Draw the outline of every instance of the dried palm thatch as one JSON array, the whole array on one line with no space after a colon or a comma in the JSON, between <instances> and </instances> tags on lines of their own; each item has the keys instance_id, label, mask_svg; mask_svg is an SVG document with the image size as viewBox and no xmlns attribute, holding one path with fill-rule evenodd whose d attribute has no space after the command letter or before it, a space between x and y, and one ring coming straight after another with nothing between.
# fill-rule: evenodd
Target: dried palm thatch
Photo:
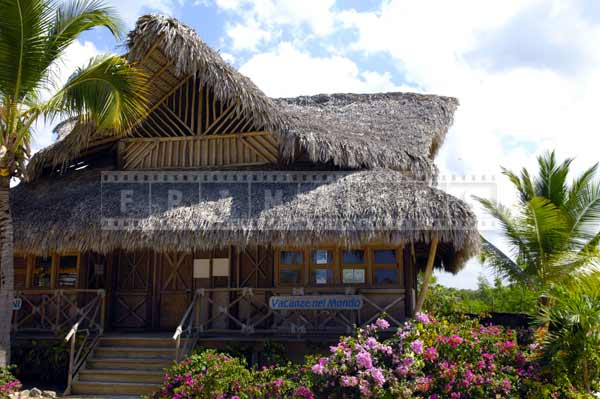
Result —
<instances>
[{"instance_id":1,"label":"dried palm thatch","mask_svg":"<svg viewBox=\"0 0 600 399\"><path fill-rule=\"evenodd\" d=\"M332 162L337 166L356 168L364 167L371 168L384 167L408 172L417 178L430 178L435 176L437 172L433 160L444 139L447 132L453 121L453 116L459 102L454 98L409 93L381 93L377 94L342 94L307 96L277 100L290 121L288 129L282 135L284 139L282 144L284 152L291 159L298 143L306 151L313 162Z\"/></svg>"},{"instance_id":2,"label":"dried palm thatch","mask_svg":"<svg viewBox=\"0 0 600 399\"><path fill-rule=\"evenodd\" d=\"M15 227L15 243L18 250L31 253L71 250L107 252L119 248L129 250L153 247L156 251L220 248L232 245L243 247L250 245L299 246L331 244L349 246L374 242L392 244L411 242L428 243L436 235L441 243L438 264L451 272L459 271L464 261L478 251L478 236L475 216L466 204L440 190L419 182L407 181L400 172L388 170L337 172L327 178L316 172L189 172L189 183L181 183L193 193L198 193L198 187L190 182L209 180L202 188L202 198L186 201L173 208L163 207L158 199L155 206L148 208L148 198L134 202L127 216L135 215L135 223L112 225L113 221L118 221L119 195L110 195L111 189L122 189L123 185L110 186L110 180L101 187L101 172L97 169L83 169L58 178L45 177L35 182L20 184L12 192ZM248 197L248 184L228 184L226 196L222 191L225 182L268 179L273 188L282 190L282 201L266 205L259 194ZM156 172L131 172L128 178L153 181ZM160 181L152 186L153 196L161 188ZM177 172L169 172L174 176L183 176Z\"/></svg>"},{"instance_id":3,"label":"dried palm thatch","mask_svg":"<svg viewBox=\"0 0 600 399\"><path fill-rule=\"evenodd\" d=\"M129 33L127 45L129 50L128 57L131 62L140 62L151 48L159 49L164 56L174 62L175 76L181 78L194 73L204 82L213 88L216 98L221 101L239 100L242 113L255 120L257 126L262 126L267 130L278 130L285 124L273 101L269 98L248 78L224 61L218 53L201 40L193 29L175 19L165 16L152 14L143 16L138 19L135 29Z\"/></svg>"},{"instance_id":4,"label":"dried palm thatch","mask_svg":"<svg viewBox=\"0 0 600 399\"><path fill-rule=\"evenodd\" d=\"M134 30L130 33L128 43L130 60L143 63L144 56L150 51L158 51L172 62L172 73L180 79L194 72L212 87L220 100L239 99L240 109L256 121L255 125L272 131L279 138L283 157L292 161L299 150L306 151L310 160L322 163L330 162L344 168L365 168L386 167L407 172L416 177L430 178L437 174L433 159L451 124L458 101L454 98L404 93L316 95L274 100L267 97L246 77L222 60L218 53L206 45L192 29L174 19L157 15L146 15L139 18ZM92 150L106 138L106 133L96 131L93 126L83 126L70 119L57 128L59 141L35 155L29 164L28 173L31 179L40 176L45 168L58 168Z\"/></svg>"}]
</instances>

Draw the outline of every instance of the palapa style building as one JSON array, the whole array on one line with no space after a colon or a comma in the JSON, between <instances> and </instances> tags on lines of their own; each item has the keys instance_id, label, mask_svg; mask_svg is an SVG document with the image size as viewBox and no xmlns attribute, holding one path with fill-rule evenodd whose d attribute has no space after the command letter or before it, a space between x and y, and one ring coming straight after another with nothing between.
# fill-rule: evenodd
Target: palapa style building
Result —
<instances>
[{"instance_id":1,"label":"palapa style building","mask_svg":"<svg viewBox=\"0 0 600 399\"><path fill-rule=\"evenodd\" d=\"M15 307L13 328L17 334L34 331L65 332L77 321L94 334L163 331L173 334L182 351L202 340L302 340L334 338L385 314L393 328L414 313L417 296L417 272L435 266L455 273L479 248L475 215L465 203L434 187L437 171L433 160L442 144L459 102L454 98L408 93L314 95L282 99L271 99L212 50L190 28L168 17L150 15L141 17L128 39L128 59L142 66L151 78L151 113L124 137L111 137L69 120L57 127L59 141L35 155L29 165L30 181L19 184L12 193L16 256L15 261L16 288L23 302Z\"/></svg>"}]
</instances>

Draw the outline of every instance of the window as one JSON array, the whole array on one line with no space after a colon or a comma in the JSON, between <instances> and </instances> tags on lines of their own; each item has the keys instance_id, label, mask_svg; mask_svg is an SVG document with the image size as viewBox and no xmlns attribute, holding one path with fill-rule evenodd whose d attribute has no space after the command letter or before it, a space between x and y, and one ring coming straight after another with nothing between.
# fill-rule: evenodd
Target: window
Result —
<instances>
[{"instance_id":1,"label":"window","mask_svg":"<svg viewBox=\"0 0 600 399\"><path fill-rule=\"evenodd\" d=\"M344 250L342 253L342 282L345 284L366 284L366 259L364 250Z\"/></svg>"},{"instance_id":2,"label":"window","mask_svg":"<svg viewBox=\"0 0 600 399\"><path fill-rule=\"evenodd\" d=\"M311 283L315 285L330 285L334 284L334 266L333 251L331 250L318 249L311 252L310 275Z\"/></svg>"},{"instance_id":3,"label":"window","mask_svg":"<svg viewBox=\"0 0 600 399\"><path fill-rule=\"evenodd\" d=\"M32 273L32 288L50 288L51 286L52 260L52 256L35 256L34 263Z\"/></svg>"},{"instance_id":4,"label":"window","mask_svg":"<svg viewBox=\"0 0 600 399\"><path fill-rule=\"evenodd\" d=\"M389 285L398 284L399 278L397 251L393 249L377 249L373 251L373 283L376 285Z\"/></svg>"},{"instance_id":5,"label":"window","mask_svg":"<svg viewBox=\"0 0 600 399\"><path fill-rule=\"evenodd\" d=\"M283 265L294 265L303 264L303 253L300 251L281 251L280 254L280 264Z\"/></svg>"},{"instance_id":6,"label":"window","mask_svg":"<svg viewBox=\"0 0 600 399\"><path fill-rule=\"evenodd\" d=\"M64 255L59 257L58 268L58 279L57 281L60 288L77 288L78 255Z\"/></svg>"},{"instance_id":7,"label":"window","mask_svg":"<svg viewBox=\"0 0 600 399\"><path fill-rule=\"evenodd\" d=\"M280 251L279 256L279 284L283 286L295 286L303 284L304 255L302 251Z\"/></svg>"}]
</instances>

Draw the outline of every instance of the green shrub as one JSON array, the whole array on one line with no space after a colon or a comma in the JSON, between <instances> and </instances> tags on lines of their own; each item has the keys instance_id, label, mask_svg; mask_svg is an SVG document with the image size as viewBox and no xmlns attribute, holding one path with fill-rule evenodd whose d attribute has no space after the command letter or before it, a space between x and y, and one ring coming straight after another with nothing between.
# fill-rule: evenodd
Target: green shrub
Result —
<instances>
[{"instance_id":1,"label":"green shrub","mask_svg":"<svg viewBox=\"0 0 600 399\"><path fill-rule=\"evenodd\" d=\"M306 371L291 365L264 368L260 370L248 368L245 360L236 358L211 350L205 350L191 356L167 371L161 389L153 395L153 398L173 398L180 399L184 398L207 399L258 399L266 398L279 399L288 398L309 399L313 398L312 394L309 389L301 384L310 377Z\"/></svg>"},{"instance_id":2,"label":"green shrub","mask_svg":"<svg viewBox=\"0 0 600 399\"><path fill-rule=\"evenodd\" d=\"M0 398L7 398L12 393L17 392L21 385L20 382L16 379L12 373L14 366L4 367L4 368L0 367Z\"/></svg>"},{"instance_id":3,"label":"green shrub","mask_svg":"<svg viewBox=\"0 0 600 399\"><path fill-rule=\"evenodd\" d=\"M561 378L565 383L569 383L582 390L590 392L600 380L600 273L578 279L574 278L568 286L553 288L549 294L549 306L542 310L539 320L540 324L549 326L549 331L543 340L543 364L548 372Z\"/></svg>"},{"instance_id":4,"label":"green shrub","mask_svg":"<svg viewBox=\"0 0 600 399\"><path fill-rule=\"evenodd\" d=\"M13 359L14 363L18 366L16 370L17 376L21 379L27 381L59 383L66 383L69 360L69 345L62 340L32 340L19 345L14 348Z\"/></svg>"}]
</instances>

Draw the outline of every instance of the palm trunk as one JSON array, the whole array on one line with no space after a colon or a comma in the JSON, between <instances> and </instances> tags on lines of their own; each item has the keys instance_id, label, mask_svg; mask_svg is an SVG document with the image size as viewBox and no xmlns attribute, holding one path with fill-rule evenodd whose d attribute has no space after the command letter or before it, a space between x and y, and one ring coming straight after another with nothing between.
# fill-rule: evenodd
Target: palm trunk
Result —
<instances>
[{"instance_id":1,"label":"palm trunk","mask_svg":"<svg viewBox=\"0 0 600 399\"><path fill-rule=\"evenodd\" d=\"M0 294L0 367L8 365L10 361L11 336L12 304L14 293L13 245L13 230L9 199L10 177L0 176L0 265L1 269Z\"/></svg>"}]
</instances>

